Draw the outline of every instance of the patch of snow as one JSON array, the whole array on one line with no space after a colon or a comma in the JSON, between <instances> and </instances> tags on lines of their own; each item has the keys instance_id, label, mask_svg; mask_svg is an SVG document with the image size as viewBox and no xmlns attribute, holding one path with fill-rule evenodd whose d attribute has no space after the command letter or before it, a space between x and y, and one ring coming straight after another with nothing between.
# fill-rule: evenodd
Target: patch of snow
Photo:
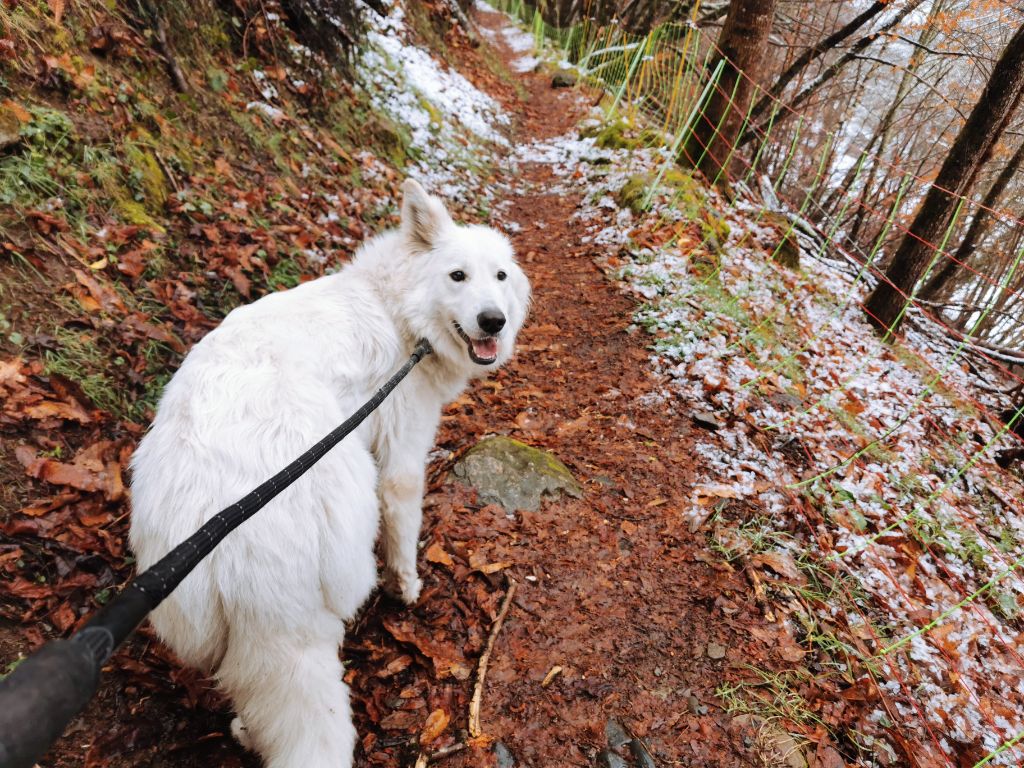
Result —
<instances>
[{"instance_id":1,"label":"patch of snow","mask_svg":"<svg viewBox=\"0 0 1024 768\"><path fill-rule=\"evenodd\" d=\"M285 118L286 116L282 110L265 102L252 101L246 105L246 111L253 111L257 112L273 122L276 122Z\"/></svg>"}]
</instances>

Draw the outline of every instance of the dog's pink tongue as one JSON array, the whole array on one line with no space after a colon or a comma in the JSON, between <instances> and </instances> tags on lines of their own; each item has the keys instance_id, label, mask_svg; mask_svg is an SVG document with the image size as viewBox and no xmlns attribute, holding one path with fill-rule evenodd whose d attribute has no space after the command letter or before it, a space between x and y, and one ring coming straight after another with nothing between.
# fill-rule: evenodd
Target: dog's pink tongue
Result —
<instances>
[{"instance_id":1,"label":"dog's pink tongue","mask_svg":"<svg viewBox=\"0 0 1024 768\"><path fill-rule=\"evenodd\" d=\"M478 358L485 359L491 359L497 357L498 346L497 339L493 338L485 338L487 339L475 340L472 341L474 352Z\"/></svg>"}]
</instances>

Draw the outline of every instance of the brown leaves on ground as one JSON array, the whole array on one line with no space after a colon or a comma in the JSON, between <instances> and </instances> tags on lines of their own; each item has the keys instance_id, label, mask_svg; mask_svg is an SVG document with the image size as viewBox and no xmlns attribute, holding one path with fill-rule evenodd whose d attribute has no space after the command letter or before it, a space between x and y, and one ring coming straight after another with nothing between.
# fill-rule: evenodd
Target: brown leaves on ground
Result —
<instances>
[{"instance_id":1,"label":"brown leaves on ground","mask_svg":"<svg viewBox=\"0 0 1024 768\"><path fill-rule=\"evenodd\" d=\"M122 467L126 466L132 450L131 444L124 441L99 441L80 451L70 463L64 463L48 458L38 456L31 447L23 445L15 449L16 457L25 468L28 475L53 485L69 487L88 492L101 492L107 501L117 502L124 497L125 490L122 475Z\"/></svg>"},{"instance_id":2,"label":"brown leaves on ground","mask_svg":"<svg viewBox=\"0 0 1024 768\"><path fill-rule=\"evenodd\" d=\"M26 422L37 422L39 427L45 429L57 427L68 420L85 426L94 420L94 416L78 396L74 386L58 378L52 382L50 387L45 387L37 377L43 370L39 360L28 363L19 358L0 361L0 426L8 427Z\"/></svg>"}]
</instances>

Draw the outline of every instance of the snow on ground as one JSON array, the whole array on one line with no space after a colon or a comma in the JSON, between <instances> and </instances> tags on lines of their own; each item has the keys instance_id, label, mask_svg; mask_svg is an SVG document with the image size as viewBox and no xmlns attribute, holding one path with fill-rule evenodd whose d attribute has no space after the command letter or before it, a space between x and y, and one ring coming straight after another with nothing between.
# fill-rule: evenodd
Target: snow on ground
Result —
<instances>
[{"instance_id":1,"label":"snow on ground","mask_svg":"<svg viewBox=\"0 0 1024 768\"><path fill-rule=\"evenodd\" d=\"M665 187L643 217L619 206L616 193L637 173L653 177L666 158L659 150L602 150L594 140L571 135L516 149L514 161L547 163L561 182L553 192L587 189L586 203L578 213L582 240L601 246L626 288L646 300L634 321L653 336L651 364L665 376L666 389L650 398L654 407L710 412L725 425L698 445L701 476L686 514L695 528L707 528L711 545L729 557L745 558L766 547L810 573L832 570L845 595L812 620L834 633L875 670L877 684L889 680L888 713L880 706L863 732L884 739L879 723L910 729L938 765L957 752L951 742L988 754L1024 730L1024 642L1019 631L1024 594L1024 486L992 462L993 428L969 401L973 382L960 361L927 348L922 360L911 348L883 345L863 319L864 282L828 262L804 255L798 272L774 264L769 257L781 234L748 200L731 207L711 192L703 203L728 223L729 233L722 243L695 224L679 234L680 211ZM990 761L994 765L1017 765L1023 753L1010 748ZM747 510L742 520L730 514L730 504ZM658 237L669 229L678 237Z\"/></svg>"},{"instance_id":2,"label":"snow on ground","mask_svg":"<svg viewBox=\"0 0 1024 768\"><path fill-rule=\"evenodd\" d=\"M368 93L374 111L387 115L399 129L408 132L409 153L413 161L406 170L435 193L445 198L468 202L476 196L489 194L475 180L479 155L487 155L486 144L508 146L502 130L511 121L496 100L477 88L459 73L441 64L425 49L415 46L401 4L394 4L386 17L368 14L371 26L358 70L360 86Z\"/></svg>"},{"instance_id":3,"label":"snow on ground","mask_svg":"<svg viewBox=\"0 0 1024 768\"><path fill-rule=\"evenodd\" d=\"M856 727L868 762L890 752L888 729L906 731L929 764L946 764L964 748L984 756L1024 731L1024 642L1019 631L1024 595L1024 486L992 463L993 428L970 402L974 381L959 359L912 330L909 347L883 345L866 324L857 303L865 296L865 281L840 268L838 254L803 255L800 270L789 271L768 258L782 234L756 201L742 199L731 205L709 191L701 205L712 217L676 204L673 189L663 185L643 216L621 205L618 194L633 177L675 169L664 149L603 149L596 139L572 135L511 148L511 164L547 163L558 180L551 192L576 193L584 184L586 199L577 215L582 241L592 243L628 289L646 301L635 317L636 326L652 335L651 365L664 376L665 388L644 398L650 407L676 409L684 420L696 411L708 412L722 424L697 445L700 476L686 514L694 530L707 530L710 545L731 560L771 553L829 595L799 599L780 581L775 588L787 622L806 647L844 678L844 686L875 687L885 695ZM373 27L359 73L372 103L411 133L413 173L439 194L464 201L506 189L480 190L472 177L472 155L482 143L506 144L500 130L509 120L495 101L412 45L399 7ZM533 38L511 24L499 34L519 54L523 70L536 66ZM1024 747L1011 747L991 759L991 765L1019 765Z\"/></svg>"}]
</instances>

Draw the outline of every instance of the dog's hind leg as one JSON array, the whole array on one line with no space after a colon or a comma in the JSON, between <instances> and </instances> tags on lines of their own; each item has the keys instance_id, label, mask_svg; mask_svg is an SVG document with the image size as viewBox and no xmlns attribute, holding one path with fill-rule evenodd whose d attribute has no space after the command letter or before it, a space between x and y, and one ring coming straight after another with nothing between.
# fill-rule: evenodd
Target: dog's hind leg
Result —
<instances>
[{"instance_id":1,"label":"dog's hind leg","mask_svg":"<svg viewBox=\"0 0 1024 768\"><path fill-rule=\"evenodd\" d=\"M351 719L348 688L342 680L343 670L338 654L343 628L340 620L325 612L310 618L308 629L300 635L270 634L270 626L258 630L251 624L243 635L233 626L226 654L217 674L220 684L233 701L238 716L231 730L242 744L262 755L266 768L351 768L357 735Z\"/></svg>"}]
</instances>

